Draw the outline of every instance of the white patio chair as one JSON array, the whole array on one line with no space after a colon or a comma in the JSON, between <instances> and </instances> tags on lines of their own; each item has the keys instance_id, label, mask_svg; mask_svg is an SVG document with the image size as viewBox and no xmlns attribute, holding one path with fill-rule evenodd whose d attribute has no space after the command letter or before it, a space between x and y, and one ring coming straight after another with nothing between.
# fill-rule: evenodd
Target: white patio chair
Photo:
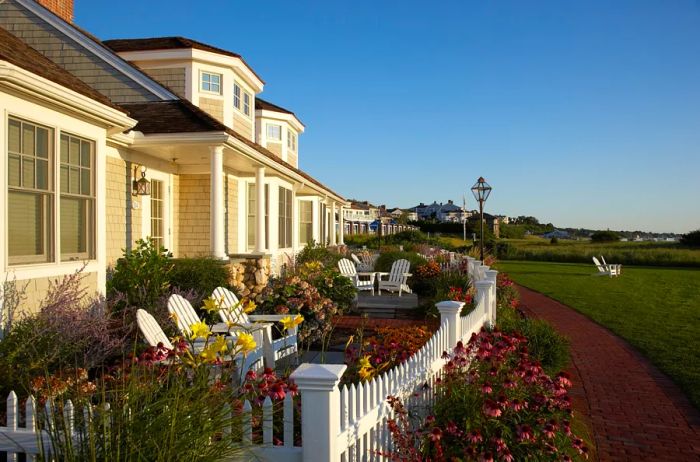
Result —
<instances>
[{"instance_id":1,"label":"white patio chair","mask_svg":"<svg viewBox=\"0 0 700 462\"><path fill-rule=\"evenodd\" d=\"M240 323L235 328L230 328L223 323L213 326L213 331L223 333L227 335L227 340L235 342L237 338L237 333L248 332L252 334L257 345L256 349L246 355L245 361L243 365L244 371L254 366L257 369L261 369L263 356L267 367L274 368L274 360L272 355L263 355L267 349L265 345L271 342L270 324L265 325L261 324L252 325ZM190 325L201 322L201 320L188 300L178 294L172 294L168 301L168 311L175 317L176 325L185 338L190 338L191 332ZM204 344L206 339L195 339L195 352Z\"/></svg>"},{"instance_id":2,"label":"white patio chair","mask_svg":"<svg viewBox=\"0 0 700 462\"><path fill-rule=\"evenodd\" d=\"M376 261L370 255L366 254L360 254L361 258L354 254L351 254L351 258L355 264L357 270L361 272L370 272L374 270L374 265Z\"/></svg>"},{"instance_id":3,"label":"white patio chair","mask_svg":"<svg viewBox=\"0 0 700 462\"><path fill-rule=\"evenodd\" d=\"M349 260L345 258L338 261L338 267L341 274L342 275L351 279L357 290L369 290L374 296L375 274L373 271L366 274L369 278L369 280L361 279L354 264Z\"/></svg>"},{"instance_id":4,"label":"white patio chair","mask_svg":"<svg viewBox=\"0 0 700 462\"><path fill-rule=\"evenodd\" d=\"M248 325L264 324L270 326L274 323L290 315L274 315L270 314L254 315L248 315L243 309L236 295L228 289L223 287L217 287L211 296L222 303L219 311L219 315L223 322L235 323L250 326ZM265 339L263 345L265 358L272 358L276 361L296 353L298 351L297 340L297 334L298 328L295 326L287 330L280 338L273 340L270 328L265 329Z\"/></svg>"},{"instance_id":5,"label":"white patio chair","mask_svg":"<svg viewBox=\"0 0 700 462\"><path fill-rule=\"evenodd\" d=\"M610 277L617 276L617 269L613 270L609 267L601 264L599 260L595 257L591 257L594 263L598 270L598 273L594 274L597 276L608 276Z\"/></svg>"},{"instance_id":6,"label":"white patio chair","mask_svg":"<svg viewBox=\"0 0 700 462\"><path fill-rule=\"evenodd\" d=\"M601 254L601 260L604 267L606 267L612 272L616 275L620 275L621 274L622 264L607 264L603 256Z\"/></svg>"},{"instance_id":7,"label":"white patio chair","mask_svg":"<svg viewBox=\"0 0 700 462\"><path fill-rule=\"evenodd\" d=\"M407 284L407 280L412 274L408 272L410 268L410 262L405 259L400 259L393 262L390 273L378 273L378 282L379 296L381 293L382 289L392 292L398 292L399 296L404 292L411 293L411 290ZM382 276L388 276L388 280L382 280Z\"/></svg>"}]
</instances>

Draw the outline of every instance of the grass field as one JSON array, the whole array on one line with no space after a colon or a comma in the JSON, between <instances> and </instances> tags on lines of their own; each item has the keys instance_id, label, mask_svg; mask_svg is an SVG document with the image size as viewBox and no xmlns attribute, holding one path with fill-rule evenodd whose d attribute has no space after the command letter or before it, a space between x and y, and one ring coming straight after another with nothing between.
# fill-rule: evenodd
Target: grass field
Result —
<instances>
[{"instance_id":1,"label":"grass field","mask_svg":"<svg viewBox=\"0 0 700 462\"><path fill-rule=\"evenodd\" d=\"M685 392L696 407L700 409L700 269L624 267L622 275L618 278L596 277L591 276L596 270L592 264L573 264L563 263L499 261L496 269L506 272L518 283L538 291L572 307L615 333L626 340L676 382Z\"/></svg>"},{"instance_id":2,"label":"grass field","mask_svg":"<svg viewBox=\"0 0 700 462\"><path fill-rule=\"evenodd\" d=\"M498 241L497 250L498 259L537 261L575 262L586 263L592 262L591 257L604 255L608 262L635 265L700 267L700 249L693 249L681 247L677 243L665 242L620 242L597 244L587 241L561 240L556 244L552 244L547 240L536 236L524 239L505 239Z\"/></svg>"}]
</instances>

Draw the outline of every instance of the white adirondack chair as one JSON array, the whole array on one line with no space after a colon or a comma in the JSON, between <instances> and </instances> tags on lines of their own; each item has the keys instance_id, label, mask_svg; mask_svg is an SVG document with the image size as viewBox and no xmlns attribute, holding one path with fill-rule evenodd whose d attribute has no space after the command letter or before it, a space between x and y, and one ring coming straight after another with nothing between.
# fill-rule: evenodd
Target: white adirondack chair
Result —
<instances>
[{"instance_id":1,"label":"white adirondack chair","mask_svg":"<svg viewBox=\"0 0 700 462\"><path fill-rule=\"evenodd\" d=\"M601 254L601 260L604 266L608 268L617 275L620 275L621 273L622 268L622 264L607 264L603 256Z\"/></svg>"},{"instance_id":2,"label":"white adirondack chair","mask_svg":"<svg viewBox=\"0 0 700 462\"><path fill-rule=\"evenodd\" d=\"M245 361L243 366L245 371L252 366L259 368L258 362L264 358L267 367L274 368L274 359L272 355L263 355L270 348L265 346L271 344L271 324L246 324L240 323L235 328L229 329L227 325L223 324L214 326L218 332L226 333L228 339L235 342L237 338L237 333L246 332L250 332L258 345L256 349L246 355ZM185 337L189 338L191 333L190 325L201 322L201 320L188 300L178 294L172 294L168 301L168 310L175 318L178 328ZM195 351L203 345L204 341L196 338L195 345Z\"/></svg>"},{"instance_id":3,"label":"white adirondack chair","mask_svg":"<svg viewBox=\"0 0 700 462\"><path fill-rule=\"evenodd\" d=\"M361 253L359 258L356 254L351 254L351 258L355 263L357 270L361 272L369 272L374 271L374 267L378 258L378 255L363 253Z\"/></svg>"},{"instance_id":4,"label":"white adirondack chair","mask_svg":"<svg viewBox=\"0 0 700 462\"><path fill-rule=\"evenodd\" d=\"M598 270L598 273L594 274L597 276L607 276L612 277L618 275L617 268L612 269L606 265L601 264L599 260L595 257L591 257L594 263Z\"/></svg>"},{"instance_id":5,"label":"white adirondack chair","mask_svg":"<svg viewBox=\"0 0 700 462\"><path fill-rule=\"evenodd\" d=\"M404 292L411 293L411 289L407 286L407 280L412 274L408 272L410 268L410 262L404 259L400 259L393 262L390 273L378 273L379 277L378 283L379 295L381 295L382 289L392 292L398 292L399 296ZM382 280L382 276L388 276L388 280Z\"/></svg>"},{"instance_id":6,"label":"white adirondack chair","mask_svg":"<svg viewBox=\"0 0 700 462\"><path fill-rule=\"evenodd\" d=\"M244 325L252 325L263 324L270 326L274 323L279 321L289 315L273 315L269 314L257 315L248 315L243 309L236 295L228 289L223 287L217 287L213 292L212 297L221 302L222 309L219 311L219 315L223 322L234 323ZM276 361L296 353L298 351L297 340L297 327L292 327L278 339L272 340L271 329L268 327L265 331L265 340L263 344L265 357L272 358Z\"/></svg>"},{"instance_id":7,"label":"white adirondack chair","mask_svg":"<svg viewBox=\"0 0 700 462\"><path fill-rule=\"evenodd\" d=\"M345 258L338 261L338 267L341 275L345 276L352 280L355 287L359 290L369 290L374 296L375 273L371 271L368 275L370 280L361 279L357 272L356 266L349 260Z\"/></svg>"},{"instance_id":8,"label":"white adirondack chair","mask_svg":"<svg viewBox=\"0 0 700 462\"><path fill-rule=\"evenodd\" d=\"M166 349L174 350L174 347L158 323L152 315L143 309L138 309L136 314L137 324L146 341L151 346L156 348L160 342Z\"/></svg>"}]
</instances>

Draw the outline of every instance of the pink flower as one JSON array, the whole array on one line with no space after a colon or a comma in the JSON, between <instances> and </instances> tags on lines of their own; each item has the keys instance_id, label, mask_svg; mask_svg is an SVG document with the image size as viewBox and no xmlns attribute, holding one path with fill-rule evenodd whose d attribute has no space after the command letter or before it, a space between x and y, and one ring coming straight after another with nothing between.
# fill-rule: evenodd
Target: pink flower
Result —
<instances>
[{"instance_id":1,"label":"pink flower","mask_svg":"<svg viewBox=\"0 0 700 462\"><path fill-rule=\"evenodd\" d=\"M521 441L527 441L532 440L534 436L533 433L532 429L529 425L525 424L516 427L518 438Z\"/></svg>"},{"instance_id":2,"label":"pink flower","mask_svg":"<svg viewBox=\"0 0 700 462\"><path fill-rule=\"evenodd\" d=\"M476 430L471 430L468 435L468 440L472 443L476 444L482 441L483 439L482 435L478 429L474 429Z\"/></svg>"},{"instance_id":3,"label":"pink flower","mask_svg":"<svg viewBox=\"0 0 700 462\"><path fill-rule=\"evenodd\" d=\"M484 383L482 386L482 391L484 394L488 394L492 393L493 390L490 383L488 382L484 382Z\"/></svg>"},{"instance_id":4,"label":"pink flower","mask_svg":"<svg viewBox=\"0 0 700 462\"><path fill-rule=\"evenodd\" d=\"M488 398L484 403L483 410L486 416L491 417L499 417L502 413L502 411L496 402Z\"/></svg>"},{"instance_id":5,"label":"pink flower","mask_svg":"<svg viewBox=\"0 0 700 462\"><path fill-rule=\"evenodd\" d=\"M436 442L440 440L442 436L442 432L439 427L436 427L432 429L432 430L429 434L429 438L434 442Z\"/></svg>"},{"instance_id":6,"label":"pink flower","mask_svg":"<svg viewBox=\"0 0 700 462\"><path fill-rule=\"evenodd\" d=\"M559 372L561 373L558 373L555 380L561 386L566 388L570 388L572 386L572 382L571 381L570 376L567 372L563 371Z\"/></svg>"}]
</instances>

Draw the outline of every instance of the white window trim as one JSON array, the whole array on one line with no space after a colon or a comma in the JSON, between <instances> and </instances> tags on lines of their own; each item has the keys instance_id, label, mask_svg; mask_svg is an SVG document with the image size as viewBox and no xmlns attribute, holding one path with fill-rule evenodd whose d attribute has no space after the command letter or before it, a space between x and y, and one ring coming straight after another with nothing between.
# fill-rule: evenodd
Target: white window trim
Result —
<instances>
[{"instance_id":1,"label":"white window trim","mask_svg":"<svg viewBox=\"0 0 700 462\"><path fill-rule=\"evenodd\" d=\"M163 245L168 251L172 252L172 245L171 241L172 231L172 198L171 175L167 173L146 169L146 178L150 180L152 179L163 182L164 194L163 204L164 202L163 220L164 230ZM141 238L145 240L150 237L151 219L151 196L140 196L141 202L141 232L142 230Z\"/></svg>"},{"instance_id":2,"label":"white window trim","mask_svg":"<svg viewBox=\"0 0 700 462\"><path fill-rule=\"evenodd\" d=\"M200 69L199 74L198 85L198 89L200 93L208 95L213 95L222 96L223 86L223 74L216 72ZM202 89L203 83L203 78L204 74L214 75L219 76L219 91L217 92L209 90Z\"/></svg>"},{"instance_id":3,"label":"white window trim","mask_svg":"<svg viewBox=\"0 0 700 462\"><path fill-rule=\"evenodd\" d=\"M87 134L75 129L64 130L58 125L39 120L28 114L23 114L19 111L4 110L0 132L0 147L3 153L3 160L0 164L0 185L4 202L3 220L4 248L2 252L2 268L6 275L11 274L18 280L53 277L71 274L84 267L83 274L97 273L98 289L104 286L105 265L104 256L106 237L104 225L105 201L105 177L101 170L105 168L102 148L93 134ZM53 180L54 184L53 201L54 210L52 228L53 259L49 262L13 264L9 264L9 234L6 229L9 214L8 205L7 155L8 147L6 135L10 117L53 129ZM60 234L60 151L60 137L63 132L92 141L95 149L93 158L95 166L94 181L95 192L94 255L92 259L68 261L61 261Z\"/></svg>"},{"instance_id":4,"label":"white window trim","mask_svg":"<svg viewBox=\"0 0 700 462\"><path fill-rule=\"evenodd\" d=\"M282 131L282 125L280 124L273 123L267 122L265 128L265 136L267 141L272 142L278 143L282 143L283 139ZM278 127L279 129L280 137L278 138L273 138L269 136L269 128L271 127Z\"/></svg>"}]
</instances>

